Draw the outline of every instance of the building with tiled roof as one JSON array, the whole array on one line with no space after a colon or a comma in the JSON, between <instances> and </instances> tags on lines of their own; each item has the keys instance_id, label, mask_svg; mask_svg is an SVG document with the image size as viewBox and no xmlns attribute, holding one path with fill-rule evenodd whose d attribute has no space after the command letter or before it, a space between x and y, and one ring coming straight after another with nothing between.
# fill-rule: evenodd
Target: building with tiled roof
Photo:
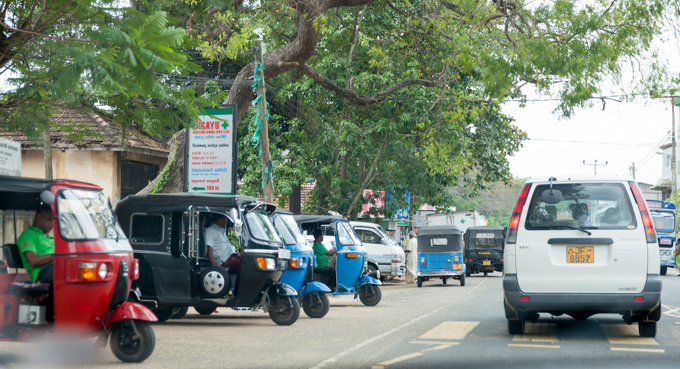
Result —
<instances>
[{"instance_id":1,"label":"building with tiled roof","mask_svg":"<svg viewBox=\"0 0 680 369\"><path fill-rule=\"evenodd\" d=\"M98 113L83 109L62 106L53 118L54 127L50 129L53 178L76 179L96 184L104 188L105 193L114 203L128 195L136 193L147 185L165 165L169 150L167 144L137 129L124 126L102 113ZM44 146L42 142L32 140L20 131L0 131L0 137L21 143L22 155L22 176L26 177L45 178Z\"/></svg>"}]
</instances>

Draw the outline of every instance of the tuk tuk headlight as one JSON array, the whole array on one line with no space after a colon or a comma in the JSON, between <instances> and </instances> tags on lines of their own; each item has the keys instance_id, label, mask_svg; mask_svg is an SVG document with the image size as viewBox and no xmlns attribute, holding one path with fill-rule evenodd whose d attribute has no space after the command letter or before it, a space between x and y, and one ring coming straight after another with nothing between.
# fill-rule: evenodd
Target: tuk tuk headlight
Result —
<instances>
[{"instance_id":1,"label":"tuk tuk headlight","mask_svg":"<svg viewBox=\"0 0 680 369\"><path fill-rule=\"evenodd\" d=\"M263 269L274 270L276 267L276 263L275 259L271 258L263 258L261 257L256 259L258 266Z\"/></svg>"},{"instance_id":2,"label":"tuk tuk headlight","mask_svg":"<svg viewBox=\"0 0 680 369\"><path fill-rule=\"evenodd\" d=\"M98 270L98 274L100 278L101 279L105 279L107 275L108 271L108 269L105 263L102 263L99 268Z\"/></svg>"}]
</instances>

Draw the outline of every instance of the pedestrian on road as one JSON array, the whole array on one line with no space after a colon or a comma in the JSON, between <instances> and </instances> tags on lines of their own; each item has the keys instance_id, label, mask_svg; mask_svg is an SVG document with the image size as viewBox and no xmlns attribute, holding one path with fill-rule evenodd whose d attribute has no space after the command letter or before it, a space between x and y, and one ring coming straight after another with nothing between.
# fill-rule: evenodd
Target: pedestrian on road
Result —
<instances>
[{"instance_id":1,"label":"pedestrian on road","mask_svg":"<svg viewBox=\"0 0 680 369\"><path fill-rule=\"evenodd\" d=\"M416 280L417 256L417 240L415 232L411 231L409 234L409 239L405 246L404 251L406 255L406 282L410 284L414 284Z\"/></svg>"}]
</instances>

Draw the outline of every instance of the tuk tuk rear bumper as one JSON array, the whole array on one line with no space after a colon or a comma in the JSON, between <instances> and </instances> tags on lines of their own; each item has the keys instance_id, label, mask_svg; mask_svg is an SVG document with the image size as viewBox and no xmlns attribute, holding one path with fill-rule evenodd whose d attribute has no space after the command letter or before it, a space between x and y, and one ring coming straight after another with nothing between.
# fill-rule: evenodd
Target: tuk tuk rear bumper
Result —
<instances>
[{"instance_id":1,"label":"tuk tuk rear bumper","mask_svg":"<svg viewBox=\"0 0 680 369\"><path fill-rule=\"evenodd\" d=\"M521 318L526 313L534 312L563 313L587 311L595 313L619 313L642 312L651 313L660 303L662 283L659 275L648 274L645 287L641 293L524 293L519 286L516 274L505 274L503 278L503 286L505 301L509 309ZM634 301L636 297L642 297L642 301ZM522 302L522 297L527 300Z\"/></svg>"},{"instance_id":2,"label":"tuk tuk rear bumper","mask_svg":"<svg viewBox=\"0 0 680 369\"><path fill-rule=\"evenodd\" d=\"M465 273L465 269L459 269L461 270L449 271L418 271L416 272L416 276L423 277L432 277L453 276L459 276Z\"/></svg>"}]
</instances>

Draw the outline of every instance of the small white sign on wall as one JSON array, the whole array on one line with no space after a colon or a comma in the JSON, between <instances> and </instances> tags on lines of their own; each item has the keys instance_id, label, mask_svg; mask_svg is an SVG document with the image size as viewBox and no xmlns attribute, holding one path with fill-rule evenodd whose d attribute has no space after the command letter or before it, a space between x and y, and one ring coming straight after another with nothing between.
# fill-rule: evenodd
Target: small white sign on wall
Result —
<instances>
[{"instance_id":1,"label":"small white sign on wall","mask_svg":"<svg viewBox=\"0 0 680 369\"><path fill-rule=\"evenodd\" d=\"M0 175L17 176L21 176L22 165L21 158L21 144L11 140L0 137Z\"/></svg>"}]
</instances>

